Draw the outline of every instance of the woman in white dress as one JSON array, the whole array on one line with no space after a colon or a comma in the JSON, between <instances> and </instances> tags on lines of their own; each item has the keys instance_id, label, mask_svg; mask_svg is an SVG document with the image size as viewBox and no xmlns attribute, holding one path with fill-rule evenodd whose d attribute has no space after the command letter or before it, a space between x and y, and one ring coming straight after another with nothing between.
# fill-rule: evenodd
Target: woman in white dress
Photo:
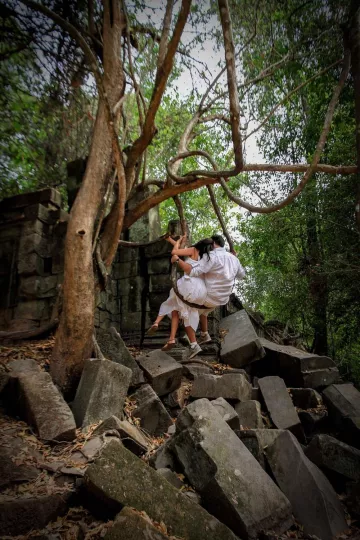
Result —
<instances>
[{"instance_id":1,"label":"woman in white dress","mask_svg":"<svg viewBox=\"0 0 360 540\"><path fill-rule=\"evenodd\" d=\"M158 329L159 323L166 315L171 317L171 331L169 339L162 350L167 351L174 347L176 343L176 335L180 318L183 322L185 327L191 326L196 333L199 322L199 311L187 305L178 297L172 288L170 294L167 300L161 304L158 316L153 324L147 332L148 335L154 334ZM188 248L179 248L183 237L175 242L170 236L167 240L173 245L172 255L175 255L187 257L186 262L192 265L196 265L203 256L208 257L213 248L213 240L210 238L203 239L192 246ZM206 287L203 277L191 277L186 274L177 281L178 291L187 301L201 305L203 304L207 295Z\"/></svg>"}]
</instances>

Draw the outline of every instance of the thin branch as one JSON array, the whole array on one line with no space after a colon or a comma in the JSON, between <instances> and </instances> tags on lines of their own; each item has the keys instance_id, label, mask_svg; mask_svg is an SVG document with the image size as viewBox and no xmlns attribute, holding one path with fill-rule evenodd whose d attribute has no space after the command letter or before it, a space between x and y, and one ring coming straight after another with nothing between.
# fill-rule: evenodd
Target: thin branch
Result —
<instances>
[{"instance_id":1,"label":"thin branch","mask_svg":"<svg viewBox=\"0 0 360 540\"><path fill-rule=\"evenodd\" d=\"M231 125L230 117L229 119L227 116L220 114L213 114L208 116L199 118L198 123L203 123L210 122L215 120L219 120Z\"/></svg>"},{"instance_id":2,"label":"thin branch","mask_svg":"<svg viewBox=\"0 0 360 540\"><path fill-rule=\"evenodd\" d=\"M319 160L325 145L328 134L330 130L331 124L337 103L342 89L348 76L350 67L350 55L349 51L345 51L343 67L339 81L334 90L333 95L328 107L324 122L323 128L318 141L311 165L309 166L302 179L295 189L281 202L267 207L259 207L249 204L233 194L223 179L219 180L225 192L232 201L252 212L263 213L271 213L283 208L292 202L302 191L316 170Z\"/></svg>"},{"instance_id":3,"label":"thin branch","mask_svg":"<svg viewBox=\"0 0 360 540\"><path fill-rule=\"evenodd\" d=\"M173 198L175 204L177 209L180 220L182 235L186 235L187 233L187 226L182 203L179 195L175 195Z\"/></svg>"},{"instance_id":4,"label":"thin branch","mask_svg":"<svg viewBox=\"0 0 360 540\"><path fill-rule=\"evenodd\" d=\"M244 140L246 140L259 130L264 124L266 124L271 117L276 111L278 109L286 102L296 93L305 86L311 82L331 69L344 61L343 59L340 59L318 72L310 78L305 81L299 85L291 91L278 103L272 108L270 112L262 122L252 131L246 136Z\"/></svg>"},{"instance_id":5,"label":"thin branch","mask_svg":"<svg viewBox=\"0 0 360 540\"><path fill-rule=\"evenodd\" d=\"M164 17L163 27L162 34L160 40L157 67L158 71L160 69L164 61L166 53L167 47L167 43L170 32L171 21L172 17L173 5L173 0L167 0L165 16Z\"/></svg>"},{"instance_id":6,"label":"thin branch","mask_svg":"<svg viewBox=\"0 0 360 540\"><path fill-rule=\"evenodd\" d=\"M230 251L231 252L235 251L234 250L234 245L232 240L228 231L219 206L216 200L214 191L213 186L209 185L208 184L207 188L213 207L215 213L221 226L223 233L227 240L229 245Z\"/></svg>"},{"instance_id":7,"label":"thin branch","mask_svg":"<svg viewBox=\"0 0 360 540\"><path fill-rule=\"evenodd\" d=\"M227 72L228 87L230 106L230 116L235 165L234 172L236 176L242 169L244 164L242 149L242 141L240 129L240 109L236 76L235 53L233 40L232 29L228 0L218 0L221 22L222 26L225 51L225 56Z\"/></svg>"},{"instance_id":8,"label":"thin branch","mask_svg":"<svg viewBox=\"0 0 360 540\"><path fill-rule=\"evenodd\" d=\"M145 118L143 131L140 136L133 144L130 151L127 162L126 169L129 170L133 169L138 158L150 143L155 133L155 127L154 123L156 114L166 87L167 81L173 66L174 59L182 33L190 11L191 4L191 0L182 0L181 8L172 37L168 45L167 51L163 62L161 66L157 71L155 79L154 88L149 107Z\"/></svg>"}]
</instances>

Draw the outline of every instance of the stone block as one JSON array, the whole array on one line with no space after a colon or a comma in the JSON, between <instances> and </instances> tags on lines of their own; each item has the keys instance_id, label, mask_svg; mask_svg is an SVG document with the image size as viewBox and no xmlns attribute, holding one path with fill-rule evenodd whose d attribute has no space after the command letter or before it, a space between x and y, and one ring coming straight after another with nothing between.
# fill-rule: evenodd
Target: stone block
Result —
<instances>
[{"instance_id":1,"label":"stone block","mask_svg":"<svg viewBox=\"0 0 360 540\"><path fill-rule=\"evenodd\" d=\"M346 493L347 497L346 500L346 504L350 511L360 517L360 482L349 482L346 486Z\"/></svg>"},{"instance_id":2,"label":"stone block","mask_svg":"<svg viewBox=\"0 0 360 540\"><path fill-rule=\"evenodd\" d=\"M235 411L237 412L240 422L241 426L245 429L261 429L264 427L261 412L261 406L259 402L255 400L250 400L242 402L235 404Z\"/></svg>"},{"instance_id":3,"label":"stone block","mask_svg":"<svg viewBox=\"0 0 360 540\"><path fill-rule=\"evenodd\" d=\"M333 383L339 376L338 371L332 359L328 357L316 355L293 347L277 344L263 338L261 338L261 342L266 352L266 358L264 361L269 364L276 373L283 378L287 386L299 388L302 387L316 388L325 386Z\"/></svg>"},{"instance_id":4,"label":"stone block","mask_svg":"<svg viewBox=\"0 0 360 540\"><path fill-rule=\"evenodd\" d=\"M163 292L149 293L149 307L151 312L155 312L158 313L161 304L165 301L166 301L169 295L169 291L165 292Z\"/></svg>"},{"instance_id":5,"label":"stone block","mask_svg":"<svg viewBox=\"0 0 360 540\"><path fill-rule=\"evenodd\" d=\"M213 373L213 371L211 368L204 365L194 364L188 363L190 364L183 365L183 375L188 378L188 379L193 380L200 375L209 374L209 375Z\"/></svg>"},{"instance_id":6,"label":"stone block","mask_svg":"<svg viewBox=\"0 0 360 540\"><path fill-rule=\"evenodd\" d=\"M49 236L51 230L50 226L41 222L41 221L36 220L34 221L30 221L23 223L22 229L21 230L21 234L22 238L23 238L30 235L31 236L35 234L42 236Z\"/></svg>"},{"instance_id":7,"label":"stone block","mask_svg":"<svg viewBox=\"0 0 360 540\"><path fill-rule=\"evenodd\" d=\"M130 353L119 333L112 326L109 330L97 329L96 334L96 338L102 352L107 359L127 367L132 371L131 385L137 385L145 382L143 374L137 363Z\"/></svg>"},{"instance_id":8,"label":"stone block","mask_svg":"<svg viewBox=\"0 0 360 540\"><path fill-rule=\"evenodd\" d=\"M163 534L159 529L154 526L149 518L138 511L128 507L124 507L116 517L112 526L105 535L105 540L137 540L141 539L162 540L168 540L168 535Z\"/></svg>"},{"instance_id":9,"label":"stone block","mask_svg":"<svg viewBox=\"0 0 360 540\"><path fill-rule=\"evenodd\" d=\"M284 430L278 429L242 429L244 430L235 431L236 434L264 469L265 469L265 460L264 453L266 448L273 443L276 439Z\"/></svg>"},{"instance_id":10,"label":"stone block","mask_svg":"<svg viewBox=\"0 0 360 540\"><path fill-rule=\"evenodd\" d=\"M294 405L296 407L304 410L309 409L313 409L322 406L323 402L320 394L315 390L311 388L288 388L289 392Z\"/></svg>"},{"instance_id":11,"label":"stone block","mask_svg":"<svg viewBox=\"0 0 360 540\"><path fill-rule=\"evenodd\" d=\"M306 447L305 452L306 456L314 463L318 466L335 472L351 480L357 481L360 480L360 450L350 446L326 434L318 434L311 440L310 444Z\"/></svg>"},{"instance_id":12,"label":"stone block","mask_svg":"<svg viewBox=\"0 0 360 540\"><path fill-rule=\"evenodd\" d=\"M148 260L147 266L147 270L149 275L157 275L164 274L169 275L171 270L171 265L170 258L166 257L161 258L153 259Z\"/></svg>"},{"instance_id":13,"label":"stone block","mask_svg":"<svg viewBox=\"0 0 360 540\"><path fill-rule=\"evenodd\" d=\"M128 368L120 364L107 360L89 359L85 363L81 378L72 407L76 422L78 426L85 427L89 425L106 419L112 415L122 418L124 402L132 377L132 371Z\"/></svg>"},{"instance_id":14,"label":"stone block","mask_svg":"<svg viewBox=\"0 0 360 540\"><path fill-rule=\"evenodd\" d=\"M172 424L172 420L159 398L150 385L147 384L142 386L133 394L132 398L135 399L137 405L136 410L133 411L133 416L140 419L140 425L149 435L160 436L167 432L168 427Z\"/></svg>"},{"instance_id":15,"label":"stone block","mask_svg":"<svg viewBox=\"0 0 360 540\"><path fill-rule=\"evenodd\" d=\"M104 448L101 455L87 470L84 478L85 486L89 493L100 499L108 506L115 510L127 506L142 512L146 512L152 520L165 523L174 535L189 540L203 540L204 538L216 540L235 540L235 536L228 528L206 512L201 506L195 505L160 475L116 441L113 441Z\"/></svg>"},{"instance_id":16,"label":"stone block","mask_svg":"<svg viewBox=\"0 0 360 540\"><path fill-rule=\"evenodd\" d=\"M39 469L30 463L24 463L17 465L13 460L15 452L13 448L0 447L0 488L2 489L13 483L27 482L35 479L40 473Z\"/></svg>"},{"instance_id":17,"label":"stone block","mask_svg":"<svg viewBox=\"0 0 360 540\"><path fill-rule=\"evenodd\" d=\"M37 219L47 224L51 225L55 224L58 219L60 215L59 209L55 210L46 207L40 203L36 203L25 207L24 211L25 215L25 218L29 220L33 220Z\"/></svg>"},{"instance_id":18,"label":"stone block","mask_svg":"<svg viewBox=\"0 0 360 540\"><path fill-rule=\"evenodd\" d=\"M177 389L181 385L182 371L182 366L171 357L161 350L154 350L144 356L141 356L138 360L140 367L142 368L149 383L157 394L161 396L168 394Z\"/></svg>"},{"instance_id":19,"label":"stone block","mask_svg":"<svg viewBox=\"0 0 360 540\"><path fill-rule=\"evenodd\" d=\"M20 282L19 291L20 296L32 299L36 299L47 298L57 296L58 292L57 287L58 282L58 278L55 274L55 276L51 276L41 277L35 276L23 277Z\"/></svg>"},{"instance_id":20,"label":"stone block","mask_svg":"<svg viewBox=\"0 0 360 540\"><path fill-rule=\"evenodd\" d=\"M29 235L22 235L19 244L18 256L18 260L20 260L24 257L31 253L36 253L39 257L46 258L51 257L54 249L54 243L51 237L41 235L36 233Z\"/></svg>"},{"instance_id":21,"label":"stone block","mask_svg":"<svg viewBox=\"0 0 360 540\"><path fill-rule=\"evenodd\" d=\"M119 280L137 276L141 275L140 274L140 259L136 259L128 262L119 262L114 264L112 271L112 276L115 280Z\"/></svg>"},{"instance_id":22,"label":"stone block","mask_svg":"<svg viewBox=\"0 0 360 540\"><path fill-rule=\"evenodd\" d=\"M127 262L132 262L138 260L140 257L140 252L139 248L133 247L135 248L127 248L120 246L120 248L118 251L118 262L122 263Z\"/></svg>"},{"instance_id":23,"label":"stone block","mask_svg":"<svg viewBox=\"0 0 360 540\"><path fill-rule=\"evenodd\" d=\"M147 259L160 258L167 258L168 262L169 262L171 255L172 247L170 243L165 240L160 241L145 247L145 256Z\"/></svg>"},{"instance_id":24,"label":"stone block","mask_svg":"<svg viewBox=\"0 0 360 540\"><path fill-rule=\"evenodd\" d=\"M350 445L360 449L360 392L351 383L332 385L325 389L322 395L327 406L330 420L341 433L341 437Z\"/></svg>"},{"instance_id":25,"label":"stone block","mask_svg":"<svg viewBox=\"0 0 360 540\"><path fill-rule=\"evenodd\" d=\"M284 382L280 377L271 376L262 378L258 381L260 390L271 419L277 429L288 429L294 433L298 439L302 442L304 441L304 435L300 420L288 392Z\"/></svg>"},{"instance_id":26,"label":"stone block","mask_svg":"<svg viewBox=\"0 0 360 540\"><path fill-rule=\"evenodd\" d=\"M19 358L11 361L7 364L7 368L10 372L13 377L13 375L17 376L24 373L39 373L40 369L39 365L34 359L26 358Z\"/></svg>"},{"instance_id":27,"label":"stone block","mask_svg":"<svg viewBox=\"0 0 360 540\"><path fill-rule=\"evenodd\" d=\"M190 394L192 398L202 398L215 399L222 396L225 399L245 401L251 398L251 386L244 375L240 374L233 374L235 375L226 374L221 376L204 374L206 375L199 375L194 381Z\"/></svg>"},{"instance_id":28,"label":"stone block","mask_svg":"<svg viewBox=\"0 0 360 540\"><path fill-rule=\"evenodd\" d=\"M3 501L0 506L0 537L11 537L25 534L31 531L44 528L49 522L56 519L67 512L68 508L67 500L69 499L69 492L60 494L50 494L37 497L23 498L25 499L18 498L7 502Z\"/></svg>"},{"instance_id":29,"label":"stone block","mask_svg":"<svg viewBox=\"0 0 360 540\"><path fill-rule=\"evenodd\" d=\"M17 270L19 275L38 275L43 276L45 273L44 260L36 253L30 253L21 257L18 261L17 266Z\"/></svg>"},{"instance_id":30,"label":"stone block","mask_svg":"<svg viewBox=\"0 0 360 540\"><path fill-rule=\"evenodd\" d=\"M223 398L221 397L211 401L211 405L216 408L217 411L226 423L234 430L240 430L240 424L239 417L235 409Z\"/></svg>"},{"instance_id":31,"label":"stone block","mask_svg":"<svg viewBox=\"0 0 360 540\"><path fill-rule=\"evenodd\" d=\"M159 274L157 275L150 275L149 284L149 290L151 293L164 292L169 293L170 289L172 288L172 284L170 274Z\"/></svg>"},{"instance_id":32,"label":"stone block","mask_svg":"<svg viewBox=\"0 0 360 540\"><path fill-rule=\"evenodd\" d=\"M184 483L178 476L178 475L168 468L159 468L161 469L157 469L157 473L159 474L164 478L172 485L177 489L181 489L184 485Z\"/></svg>"},{"instance_id":33,"label":"stone block","mask_svg":"<svg viewBox=\"0 0 360 540\"><path fill-rule=\"evenodd\" d=\"M305 433L306 437L311 437L318 433L324 433L328 432L330 427L329 424L328 413L326 410L312 411L308 411L299 411L299 417Z\"/></svg>"},{"instance_id":34,"label":"stone block","mask_svg":"<svg viewBox=\"0 0 360 540\"><path fill-rule=\"evenodd\" d=\"M266 449L266 456L273 474L281 489L290 501L295 517L303 526L305 534L314 535L323 540L330 540L343 532L348 528L345 518L343 509L339 500L330 483L324 475L305 455L299 443L289 431L285 431L276 438L275 442Z\"/></svg>"},{"instance_id":35,"label":"stone block","mask_svg":"<svg viewBox=\"0 0 360 540\"><path fill-rule=\"evenodd\" d=\"M222 336L221 351L221 361L234 367L242 367L262 358L266 354L245 310L241 310L221 320L220 327L220 335Z\"/></svg>"},{"instance_id":36,"label":"stone block","mask_svg":"<svg viewBox=\"0 0 360 540\"><path fill-rule=\"evenodd\" d=\"M168 468L172 470L177 470L178 465L176 461L175 457L173 453L173 443L174 439L172 438L166 440L163 444L156 449L154 453L150 455L149 463L153 468L157 470L161 469Z\"/></svg>"},{"instance_id":37,"label":"stone block","mask_svg":"<svg viewBox=\"0 0 360 540\"><path fill-rule=\"evenodd\" d=\"M76 427L73 415L69 407L58 390L53 383L49 374L44 372L21 373L18 378L19 383L20 401L20 408L22 415L30 425L34 426L41 439L50 441L54 440L59 441L73 440L75 437L75 431Z\"/></svg>"},{"instance_id":38,"label":"stone block","mask_svg":"<svg viewBox=\"0 0 360 540\"><path fill-rule=\"evenodd\" d=\"M121 420L115 416L111 416L100 424L93 433L94 437L100 435L108 431L112 431L114 430L118 432L125 447L135 454L140 455L148 450L148 441L137 427L126 420Z\"/></svg>"},{"instance_id":39,"label":"stone block","mask_svg":"<svg viewBox=\"0 0 360 540\"><path fill-rule=\"evenodd\" d=\"M55 207L60 208L61 204L61 195L58 191L53 188L45 188L45 189L23 194L18 195L10 197L3 199L0 203L0 213L6 210L23 208L37 203L43 203L46 207L50 204Z\"/></svg>"},{"instance_id":40,"label":"stone block","mask_svg":"<svg viewBox=\"0 0 360 540\"><path fill-rule=\"evenodd\" d=\"M272 531L281 534L292 524L290 503L241 441L206 399L200 399L191 404L181 412L178 418L179 430L174 441L175 452L184 469L184 473L196 491L200 493L203 504L207 510L225 523L241 538L258 538L260 532Z\"/></svg>"},{"instance_id":41,"label":"stone block","mask_svg":"<svg viewBox=\"0 0 360 540\"><path fill-rule=\"evenodd\" d=\"M34 321L47 320L50 316L49 301L46 299L39 299L37 300L32 300L20 302L16 307L14 313L14 318Z\"/></svg>"}]
</instances>

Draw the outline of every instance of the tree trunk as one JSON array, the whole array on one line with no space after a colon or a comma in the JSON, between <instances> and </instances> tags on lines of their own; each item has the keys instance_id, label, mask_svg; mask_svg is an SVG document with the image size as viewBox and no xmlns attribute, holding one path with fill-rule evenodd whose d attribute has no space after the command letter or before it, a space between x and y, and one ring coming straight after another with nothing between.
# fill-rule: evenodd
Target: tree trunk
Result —
<instances>
[{"instance_id":1,"label":"tree trunk","mask_svg":"<svg viewBox=\"0 0 360 540\"><path fill-rule=\"evenodd\" d=\"M51 366L51 374L55 382L67 396L71 396L80 377L85 359L90 357L92 346L92 338L94 322L94 312L95 284L92 252L94 227L105 191L107 177L112 164L112 142L108 125L105 104L100 99L94 130L90 152L83 181L71 211L66 235L63 294L63 309L56 337ZM104 1L104 87L111 107L113 108L123 94L124 86L124 79L120 57L120 43L123 24L123 18L118 2Z\"/></svg>"},{"instance_id":2,"label":"tree trunk","mask_svg":"<svg viewBox=\"0 0 360 540\"><path fill-rule=\"evenodd\" d=\"M352 6L353 15L350 22L349 33L349 44L351 52L351 67L354 83L355 107L356 135L357 161L358 171L360 171L360 7L358 7L358 1L353 1ZM359 231L360 229L360 172L357 173L358 181L357 196L355 210L356 221Z\"/></svg>"}]
</instances>

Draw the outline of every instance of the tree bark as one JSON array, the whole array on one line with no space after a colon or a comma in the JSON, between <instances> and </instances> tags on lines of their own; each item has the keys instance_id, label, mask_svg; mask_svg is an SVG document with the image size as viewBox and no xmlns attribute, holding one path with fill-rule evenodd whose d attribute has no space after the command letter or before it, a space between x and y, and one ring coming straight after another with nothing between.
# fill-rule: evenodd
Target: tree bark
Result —
<instances>
[{"instance_id":1,"label":"tree bark","mask_svg":"<svg viewBox=\"0 0 360 540\"><path fill-rule=\"evenodd\" d=\"M56 337L51 366L51 374L54 381L66 395L71 396L80 377L85 359L89 357L92 349L92 339L94 320L95 281L94 277L92 248L95 223L105 191L106 182L112 163L112 138L108 123L106 105L100 97L91 147L84 178L70 214L65 244L64 285L63 309ZM112 109L121 97L124 87L124 79L120 56L120 43L123 26L123 19L118 2L104 1L104 86L109 103Z\"/></svg>"}]
</instances>

